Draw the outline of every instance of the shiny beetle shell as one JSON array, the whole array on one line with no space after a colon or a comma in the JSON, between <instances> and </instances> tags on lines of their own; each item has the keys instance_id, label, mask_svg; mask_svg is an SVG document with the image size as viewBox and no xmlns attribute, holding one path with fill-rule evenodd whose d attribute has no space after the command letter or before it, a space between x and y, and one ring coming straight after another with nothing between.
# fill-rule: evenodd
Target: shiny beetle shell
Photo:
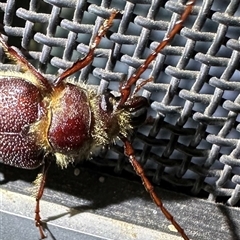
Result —
<instances>
[{"instance_id":1,"label":"shiny beetle shell","mask_svg":"<svg viewBox=\"0 0 240 240\"><path fill-rule=\"evenodd\" d=\"M9 77L0 77L0 154L0 161L13 166L23 168L35 168L39 166L43 160L41 147L36 144L36 138L33 134L28 135L29 126L37 121L41 118L41 101L42 97L37 87L21 78Z\"/></svg>"}]
</instances>

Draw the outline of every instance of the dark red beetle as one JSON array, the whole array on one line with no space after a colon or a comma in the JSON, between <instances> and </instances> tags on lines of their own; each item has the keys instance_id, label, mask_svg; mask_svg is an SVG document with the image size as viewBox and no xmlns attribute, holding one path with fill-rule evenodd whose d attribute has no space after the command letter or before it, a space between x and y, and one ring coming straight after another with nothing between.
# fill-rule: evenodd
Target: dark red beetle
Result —
<instances>
[{"instance_id":1,"label":"dark red beetle","mask_svg":"<svg viewBox=\"0 0 240 240\"><path fill-rule=\"evenodd\" d=\"M151 184L144 174L143 169L136 160L133 148L127 138L131 129L131 112L147 104L146 99L135 94L146 81L135 89L135 93L131 94L132 87L161 50L167 45L181 28L183 22L191 12L194 1L189 1L183 14L170 33L159 45L156 49L127 81L122 84L119 90L121 95L119 100L108 93L99 95L91 88L86 85L72 83L67 77L89 64L93 59L93 54L102 37L110 27L117 12L113 10L109 19L105 20L93 42L87 55L61 74L52 84L42 75L17 51L5 43L1 36L0 42L7 56L21 65L21 72L1 72L0 83L0 161L6 164L21 168L34 169L44 164L44 171L38 178L38 192L36 196L36 209L35 221L40 230L41 238L45 237L41 224L40 209L39 204L43 193L46 175L53 155L58 165L62 167L66 167L77 159L86 159L95 148L99 146L110 144L118 137L123 141L125 148L125 153L137 173L141 178L146 189L150 194L153 200L180 233L184 239L189 239L182 229L163 205L160 199L156 194Z\"/></svg>"}]
</instances>

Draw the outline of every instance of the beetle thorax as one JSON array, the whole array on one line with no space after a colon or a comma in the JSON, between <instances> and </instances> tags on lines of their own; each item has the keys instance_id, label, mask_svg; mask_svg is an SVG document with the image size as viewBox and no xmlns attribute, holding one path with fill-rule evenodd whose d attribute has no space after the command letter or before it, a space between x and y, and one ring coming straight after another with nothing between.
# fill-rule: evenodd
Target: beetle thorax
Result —
<instances>
[{"instance_id":1,"label":"beetle thorax","mask_svg":"<svg viewBox=\"0 0 240 240\"><path fill-rule=\"evenodd\" d=\"M130 121L130 114L124 110L116 110L116 101L110 94L97 95L90 87L89 89L84 85L79 86L67 82L66 84L55 89L51 95L46 97L45 102L47 102L46 113L36 125L32 127L32 132L37 133L39 143L46 151L55 155L57 163L62 167L66 167L69 163L74 161L88 158L91 153L101 146L107 145L111 143L120 135L126 136L131 128ZM34 132L36 128L38 131Z\"/></svg>"}]
</instances>

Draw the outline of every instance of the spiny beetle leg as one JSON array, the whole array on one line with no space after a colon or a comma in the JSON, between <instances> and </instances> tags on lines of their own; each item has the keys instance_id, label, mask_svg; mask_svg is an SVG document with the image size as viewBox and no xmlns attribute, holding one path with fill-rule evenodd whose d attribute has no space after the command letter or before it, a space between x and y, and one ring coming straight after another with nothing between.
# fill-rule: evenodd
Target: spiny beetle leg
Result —
<instances>
[{"instance_id":1,"label":"spiny beetle leg","mask_svg":"<svg viewBox=\"0 0 240 240\"><path fill-rule=\"evenodd\" d=\"M119 90L121 94L121 99L118 105L118 108L121 108L125 103L128 99L130 95L132 86L135 84L140 77L142 73L146 70L149 65L157 56L160 51L168 44L172 41L174 37L183 27L183 23L187 18L191 12L194 4L196 0L190 0L186 3L186 7L183 13L180 18L176 23L173 28L170 32L163 40L153 52L149 55L145 61L136 71L127 81L123 83Z\"/></svg>"},{"instance_id":2,"label":"spiny beetle leg","mask_svg":"<svg viewBox=\"0 0 240 240\"><path fill-rule=\"evenodd\" d=\"M36 77L36 79L38 79L44 87L46 90L50 92L52 87L51 86L48 81L33 65L22 55L12 47L7 44L4 40L1 34L0 35L0 44L3 48L8 57L14 61L21 65L24 70L24 71L28 71Z\"/></svg>"},{"instance_id":3,"label":"spiny beetle leg","mask_svg":"<svg viewBox=\"0 0 240 240\"><path fill-rule=\"evenodd\" d=\"M107 31L112 25L114 19L118 11L114 10L111 14L109 18L110 19L106 19L103 24L99 29L97 34L93 41L93 42L90 47L90 49L87 55L83 58L74 63L71 67L64 71L54 82L54 86L57 86L61 84L61 82L69 76L80 70L92 62L94 57L94 52L96 48L99 44L101 40L101 38L105 35Z\"/></svg>"},{"instance_id":4,"label":"spiny beetle leg","mask_svg":"<svg viewBox=\"0 0 240 240\"><path fill-rule=\"evenodd\" d=\"M42 173L40 174L39 175L35 181L36 187L38 187L38 191L36 195L36 199L35 216L35 225L39 228L41 239L47 238L46 237L43 230L41 218L40 213L40 201L43 195L48 170L51 164L51 161L47 159L46 158Z\"/></svg>"},{"instance_id":5,"label":"spiny beetle leg","mask_svg":"<svg viewBox=\"0 0 240 240\"><path fill-rule=\"evenodd\" d=\"M164 207L163 203L156 193L153 186L145 175L143 167L140 165L135 156L134 150L131 144L126 138L122 137L121 140L123 141L124 145L125 154L128 158L136 173L139 175L146 190L150 195L155 204L158 206L167 219L171 222L181 235L182 236L184 240L189 240L188 236L186 235L184 231L180 226L175 220L171 213Z\"/></svg>"}]
</instances>

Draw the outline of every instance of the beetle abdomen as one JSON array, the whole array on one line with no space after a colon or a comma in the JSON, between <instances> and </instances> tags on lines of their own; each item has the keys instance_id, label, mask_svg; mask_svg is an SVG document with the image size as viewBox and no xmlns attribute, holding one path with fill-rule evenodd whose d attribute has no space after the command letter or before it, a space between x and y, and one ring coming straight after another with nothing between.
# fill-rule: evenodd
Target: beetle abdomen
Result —
<instances>
[{"instance_id":1,"label":"beetle abdomen","mask_svg":"<svg viewBox=\"0 0 240 240\"><path fill-rule=\"evenodd\" d=\"M42 163L42 157L39 156L41 152L40 147L36 143L35 136L28 134L29 126L39 120L41 95L37 87L23 79L14 77L1 77L0 80L0 161L6 164L22 168L36 168Z\"/></svg>"}]
</instances>

